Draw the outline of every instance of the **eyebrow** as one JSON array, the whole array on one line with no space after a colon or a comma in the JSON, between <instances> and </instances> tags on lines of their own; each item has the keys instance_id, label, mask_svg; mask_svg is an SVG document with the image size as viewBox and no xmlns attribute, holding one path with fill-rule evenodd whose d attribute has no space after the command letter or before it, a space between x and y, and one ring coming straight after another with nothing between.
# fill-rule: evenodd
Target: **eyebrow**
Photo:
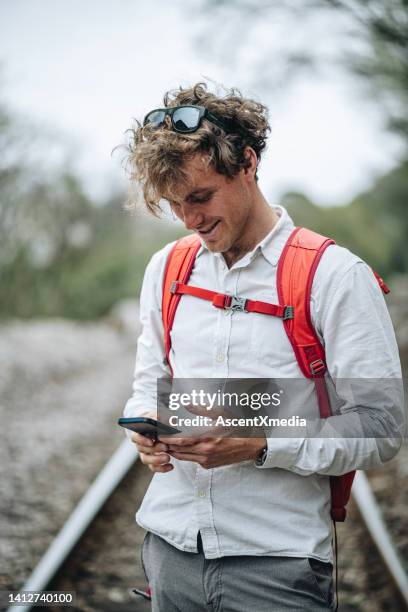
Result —
<instances>
[{"instance_id":1,"label":"eyebrow","mask_svg":"<svg viewBox=\"0 0 408 612\"><path fill-rule=\"evenodd\" d=\"M208 193L213 193L217 190L217 186L207 186L209 187L204 187L198 188L189 193L186 198L187 201L196 196L202 195Z\"/></svg>"}]
</instances>

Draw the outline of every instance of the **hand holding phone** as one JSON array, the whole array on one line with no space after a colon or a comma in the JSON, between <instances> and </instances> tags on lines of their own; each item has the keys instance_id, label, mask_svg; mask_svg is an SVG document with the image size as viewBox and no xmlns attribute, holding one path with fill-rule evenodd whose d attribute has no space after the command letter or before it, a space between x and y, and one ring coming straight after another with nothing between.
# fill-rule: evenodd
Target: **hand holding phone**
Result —
<instances>
[{"instance_id":1,"label":"hand holding phone","mask_svg":"<svg viewBox=\"0 0 408 612\"><path fill-rule=\"evenodd\" d=\"M168 447L157 439L157 435L171 435L176 433L180 433L180 430L169 426L149 417L136 417L128 419L122 418L118 420L118 424L132 431L131 439L136 444L140 454L140 459L142 463L148 466L151 471L164 473L172 470L173 466L170 462L170 455L167 454Z\"/></svg>"}]
</instances>

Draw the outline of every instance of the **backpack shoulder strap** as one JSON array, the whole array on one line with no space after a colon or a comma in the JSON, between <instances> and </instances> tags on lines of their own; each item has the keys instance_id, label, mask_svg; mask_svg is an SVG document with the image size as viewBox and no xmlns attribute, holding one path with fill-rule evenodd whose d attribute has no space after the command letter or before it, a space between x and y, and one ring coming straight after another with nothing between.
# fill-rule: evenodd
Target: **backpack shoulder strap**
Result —
<instances>
[{"instance_id":1,"label":"backpack shoulder strap","mask_svg":"<svg viewBox=\"0 0 408 612\"><path fill-rule=\"evenodd\" d=\"M289 304L294 308L294 318L284 320L285 329L291 343L301 371L308 378L322 377L326 369L325 351L314 329L310 315L311 292L315 273L321 258L327 247L335 243L335 241L306 228L295 228L288 240L283 250L279 261L277 273L277 287L280 305ZM380 287L384 293L389 293L389 289L381 277L373 270L375 276Z\"/></svg>"},{"instance_id":2,"label":"backpack shoulder strap","mask_svg":"<svg viewBox=\"0 0 408 612\"><path fill-rule=\"evenodd\" d=\"M315 331L311 320L310 309L311 292L314 276L321 257L328 246L334 244L333 240L305 228L295 228L288 240L283 250L278 264L277 275L277 290L280 304L292 304L294 311L293 319L284 320L284 327L292 346L301 371L308 379L323 375L326 369L325 354L324 349Z\"/></svg>"},{"instance_id":3,"label":"backpack shoulder strap","mask_svg":"<svg viewBox=\"0 0 408 612\"><path fill-rule=\"evenodd\" d=\"M285 246L279 261L277 275L278 294L280 303L288 303L294 306L294 318L283 321L284 326L302 373L308 378L312 378L315 386L319 408L320 418L328 418L332 414L324 374L327 368L324 349L311 322L310 305L312 284L317 267L322 256L328 246L335 243L330 239L305 228L296 228L290 236ZM343 475L330 477L331 499L331 516L334 521L344 521L346 517L346 506L349 499L355 471Z\"/></svg>"},{"instance_id":4,"label":"backpack shoulder strap","mask_svg":"<svg viewBox=\"0 0 408 612\"><path fill-rule=\"evenodd\" d=\"M162 308L162 316L164 331L165 350L167 363L170 367L169 356L171 345L171 338L170 333L173 323L176 311L181 295L172 292L172 286L175 281L183 283L187 283L194 265L195 259L198 251L201 246L201 242L197 235L193 234L180 239L175 243L168 256L163 281Z\"/></svg>"}]
</instances>

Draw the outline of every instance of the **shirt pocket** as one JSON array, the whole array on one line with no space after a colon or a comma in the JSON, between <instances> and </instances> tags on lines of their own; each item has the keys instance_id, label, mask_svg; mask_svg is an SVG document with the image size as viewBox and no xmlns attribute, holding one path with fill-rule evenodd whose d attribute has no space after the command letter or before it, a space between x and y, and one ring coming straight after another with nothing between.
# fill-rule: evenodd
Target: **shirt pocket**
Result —
<instances>
[{"instance_id":1,"label":"shirt pocket","mask_svg":"<svg viewBox=\"0 0 408 612\"><path fill-rule=\"evenodd\" d=\"M212 364L217 324L218 311L210 302L186 295L181 298L170 333L171 341L171 358L176 361L180 370L193 372L188 376L208 376L208 368Z\"/></svg>"}]
</instances>

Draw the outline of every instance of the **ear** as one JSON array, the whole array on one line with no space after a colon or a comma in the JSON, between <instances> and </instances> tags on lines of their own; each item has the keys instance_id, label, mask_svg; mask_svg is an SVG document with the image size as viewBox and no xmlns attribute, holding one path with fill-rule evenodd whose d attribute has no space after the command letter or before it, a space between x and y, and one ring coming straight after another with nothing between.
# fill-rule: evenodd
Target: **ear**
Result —
<instances>
[{"instance_id":1,"label":"ear","mask_svg":"<svg viewBox=\"0 0 408 612\"><path fill-rule=\"evenodd\" d=\"M255 152L252 147L247 146L244 151L245 157L249 162L247 167L243 169L244 177L251 182L256 180L255 179L258 164L258 160Z\"/></svg>"}]
</instances>

